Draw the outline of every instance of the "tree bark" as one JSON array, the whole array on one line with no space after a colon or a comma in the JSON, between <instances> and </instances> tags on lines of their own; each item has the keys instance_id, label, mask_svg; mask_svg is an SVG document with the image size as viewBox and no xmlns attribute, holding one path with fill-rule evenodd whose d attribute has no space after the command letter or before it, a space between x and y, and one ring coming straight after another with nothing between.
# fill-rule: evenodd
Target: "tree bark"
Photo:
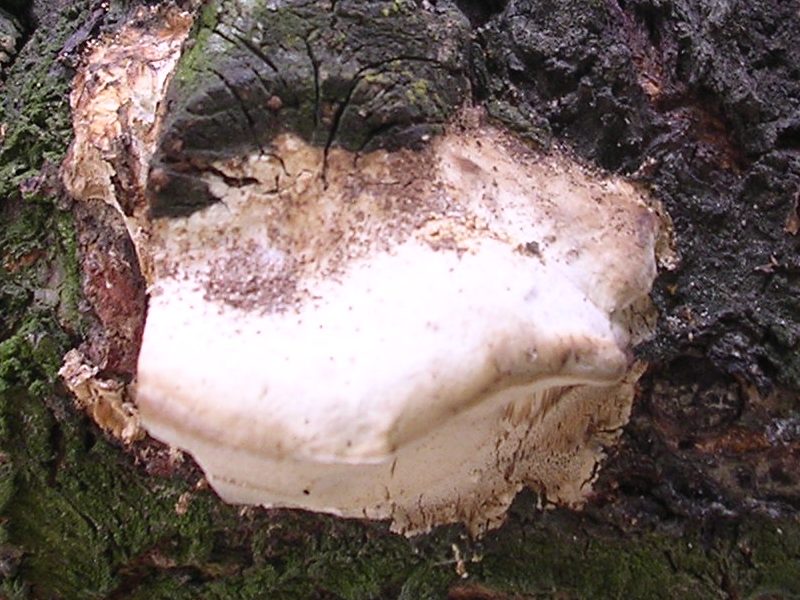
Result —
<instances>
[{"instance_id":1,"label":"tree bark","mask_svg":"<svg viewBox=\"0 0 800 600\"><path fill-rule=\"evenodd\" d=\"M651 296L660 313L655 338L636 350L649 365L621 441L609 454L585 510L543 509L531 491L520 493L504 526L475 541L454 525L410 540L390 533L385 523L344 520L320 514L226 506L205 486L199 468L150 439L127 447L105 434L76 407L56 377L64 352L80 344L101 349L109 372L132 377L131 330L107 326L140 314L145 295L132 260L109 263L108 255L132 256L123 236L104 237L115 217L99 208L91 212L69 200L60 183L58 169L72 135L68 96L74 70L87 43L131 20L137 1L37 0L10 2L0 14L0 32L22 30L18 40L6 43L0 139L0 596L11 598L453 598L615 597L790 598L800 595L800 218L800 10L795 2L759 0L744 4L725 0L526 0L258 2L267 44L298 38L305 53L270 71L275 78L290 77L297 97L280 123L316 144L357 150L415 144L441 127L466 95L492 118L540 146L564 143L582 160L638 181L661 200L672 221L679 264L659 274ZM174 171L175 163L234 153L274 132L254 129L245 116L214 124L211 138L227 140L209 149L180 105L198 81L188 76L170 89L175 104L156 163ZM378 110L392 113L372 123L355 118L360 101L350 69L381 62L398 38L415 52L428 52L432 44L459 46L449 62L429 59L404 68L428 95L418 104L403 95L413 81L397 83ZM219 57L204 46L219 14L237 2L207 2L188 52L230 67L249 49L235 43ZM165 215L198 209L180 198L209 198L193 179L177 177L153 207ZM91 290L93 268L115 273L133 305L123 316L103 314L113 300ZM170 155L169 132L198 142ZM320 86L319 66L348 65ZM354 24L340 40L341 22ZM196 61L183 68L215 68Z\"/></svg>"}]
</instances>

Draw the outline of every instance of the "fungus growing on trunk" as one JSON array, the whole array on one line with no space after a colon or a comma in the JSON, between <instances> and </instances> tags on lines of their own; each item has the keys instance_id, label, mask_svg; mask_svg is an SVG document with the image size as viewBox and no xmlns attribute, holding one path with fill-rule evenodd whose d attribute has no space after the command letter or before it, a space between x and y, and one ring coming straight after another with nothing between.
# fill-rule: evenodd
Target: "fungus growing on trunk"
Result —
<instances>
[{"instance_id":1,"label":"fungus growing on trunk","mask_svg":"<svg viewBox=\"0 0 800 600\"><path fill-rule=\"evenodd\" d=\"M352 517L391 519L395 529L411 534L443 523L464 522L474 533L499 524L514 495L531 485L550 502L579 506L587 495L606 446L613 443L628 418L641 365L632 361L631 345L648 331L653 315L647 297L656 271L655 252L660 222L639 189L619 178L602 176L555 148L545 154L486 121L479 110L463 109L433 131L403 121L402 126L419 134L414 143L360 150L315 142L290 129L270 133L246 149L175 158L188 150L175 114L164 115L159 140L127 111L133 88L154 119L168 79L129 62L123 74L100 63L121 53L129 60L169 64L165 57L134 52L125 32L93 49L73 94L76 140L65 166L65 181L76 198L103 197L125 213L151 293L138 366L136 400L143 425L153 437L191 452L220 496L228 502L311 509ZM220 85L232 103L251 97L229 83L206 84L195 75L172 84L172 94L190 81L218 104ZM237 104L253 123L271 119L286 104L273 96L260 107ZM114 173L123 165L145 165L154 156L148 180L130 176L123 187ZM176 59L185 30L174 28L165 45ZM325 70L317 64L318 89L325 89ZM453 86L434 74L429 85ZM169 210L170 194L177 190L177 210ZM86 123L106 123L101 131L85 127ZM203 195L196 203L185 202L192 192ZM146 215L145 186L153 211Z\"/></svg>"}]
</instances>

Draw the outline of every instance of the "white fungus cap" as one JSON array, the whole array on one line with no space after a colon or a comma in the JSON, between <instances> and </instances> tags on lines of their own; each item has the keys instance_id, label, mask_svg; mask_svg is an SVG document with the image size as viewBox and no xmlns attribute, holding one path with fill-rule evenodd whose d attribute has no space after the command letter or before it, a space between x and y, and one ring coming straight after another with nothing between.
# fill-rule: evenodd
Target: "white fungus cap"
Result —
<instances>
[{"instance_id":1,"label":"white fungus cap","mask_svg":"<svg viewBox=\"0 0 800 600\"><path fill-rule=\"evenodd\" d=\"M139 363L138 401L144 425L152 435L191 452L221 497L230 502L306 508L352 517L391 518L397 529L413 533L444 522L463 521L476 531L499 522L517 490L533 484L554 502L581 503L610 434L627 420L633 393L629 348L635 304L645 298L655 274L656 220L633 185L599 178L560 155L538 155L491 126L451 131L423 151L378 152L358 157L337 149L324 162L322 152L287 134L276 140L270 152L215 165L226 177L207 175L213 193L224 201L185 218L165 219L153 223L152 253L157 267ZM225 181L246 176L258 183L228 188Z\"/></svg>"},{"instance_id":2,"label":"white fungus cap","mask_svg":"<svg viewBox=\"0 0 800 600\"><path fill-rule=\"evenodd\" d=\"M641 367L633 363L629 347L646 331L653 312L646 298L656 273L655 246L660 224L640 190L618 178L602 177L558 151L536 152L514 137L470 113L423 149L357 154L334 148L327 153L288 133L280 136L264 151L218 163L203 176L219 202L185 217L157 219L146 224L147 234L134 239L150 280L150 301L138 367L137 402L143 425L152 436L191 453L221 497L228 502L309 509L351 517L391 519L394 529L413 534L443 523L463 522L475 533L498 525L518 490L531 485L552 503L580 505L589 492L605 447L614 442L627 419ZM97 142L76 141L65 176L77 197L95 158L79 149ZM106 104L87 102L76 108L76 119L92 119L92 110L108 111ZM152 93L163 94L163 81Z\"/></svg>"}]
</instances>

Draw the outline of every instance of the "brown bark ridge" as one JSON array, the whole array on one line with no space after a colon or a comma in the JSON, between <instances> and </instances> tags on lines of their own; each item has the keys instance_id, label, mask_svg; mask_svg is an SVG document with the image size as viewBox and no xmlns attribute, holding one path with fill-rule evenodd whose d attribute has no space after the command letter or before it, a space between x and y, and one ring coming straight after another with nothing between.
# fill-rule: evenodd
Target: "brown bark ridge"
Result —
<instances>
[{"instance_id":1,"label":"brown bark ridge","mask_svg":"<svg viewBox=\"0 0 800 600\"><path fill-rule=\"evenodd\" d=\"M548 498L528 491L519 495L503 527L475 541L454 526L409 540L390 534L386 525L305 513L226 506L215 497L190 459L148 439L124 447L76 409L55 376L66 349L82 344L106 377L132 377L132 346L140 334L145 289L115 213L75 206L59 186L58 167L71 135L67 93L85 44L139 17L143 2L11 1L0 14L3 60L0 175L0 595L11 598L458 598L617 597L792 598L800 595L800 309L798 305L800 161L800 11L794 1L668 0L352 1L220 1L185 7L201 12L170 89L165 125L153 167L165 174L150 192L151 211L167 218L216 202L197 176L217 156L231 156L287 129L324 148L415 147L437 133L465 100L484 107L490 118L540 145L565 144L581 160L638 181L660 199L673 224L678 263L658 276L652 297L660 312L656 336L636 351L649 365L621 441L610 453L584 511L542 510ZM267 118L252 118L255 105L270 107ZM99 272L114 275L111 288L100 285Z\"/></svg>"}]
</instances>

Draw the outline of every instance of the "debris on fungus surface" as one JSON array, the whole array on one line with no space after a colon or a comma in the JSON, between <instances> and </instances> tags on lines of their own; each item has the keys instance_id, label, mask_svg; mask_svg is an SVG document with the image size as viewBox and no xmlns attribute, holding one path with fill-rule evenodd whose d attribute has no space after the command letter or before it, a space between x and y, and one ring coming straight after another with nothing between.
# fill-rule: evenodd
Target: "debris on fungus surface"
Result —
<instances>
[{"instance_id":1,"label":"debris on fungus surface","mask_svg":"<svg viewBox=\"0 0 800 600\"><path fill-rule=\"evenodd\" d=\"M147 210L148 196L162 202L174 175L153 162L168 76L177 61L190 21L175 18L141 31L134 26L96 44L76 80L72 103L76 137L63 169L66 186L77 199L103 199L124 214L149 287L149 304L137 369L136 401L143 426L153 437L189 452L204 470L212 487L227 502L317 510L349 517L390 519L394 529L411 535L443 523L464 522L475 534L500 524L517 491L531 485L551 503L580 506L587 497L606 447L614 443L628 418L642 364L633 361L631 347L651 330L654 312L647 298L655 275L660 221L641 188L583 167L562 150L538 151L486 120L478 109L464 109L436 135L425 134L422 146L362 151L316 145L288 129L251 149L184 168L216 200L176 214ZM277 100L262 107L271 114L282 109Z\"/></svg>"}]
</instances>

